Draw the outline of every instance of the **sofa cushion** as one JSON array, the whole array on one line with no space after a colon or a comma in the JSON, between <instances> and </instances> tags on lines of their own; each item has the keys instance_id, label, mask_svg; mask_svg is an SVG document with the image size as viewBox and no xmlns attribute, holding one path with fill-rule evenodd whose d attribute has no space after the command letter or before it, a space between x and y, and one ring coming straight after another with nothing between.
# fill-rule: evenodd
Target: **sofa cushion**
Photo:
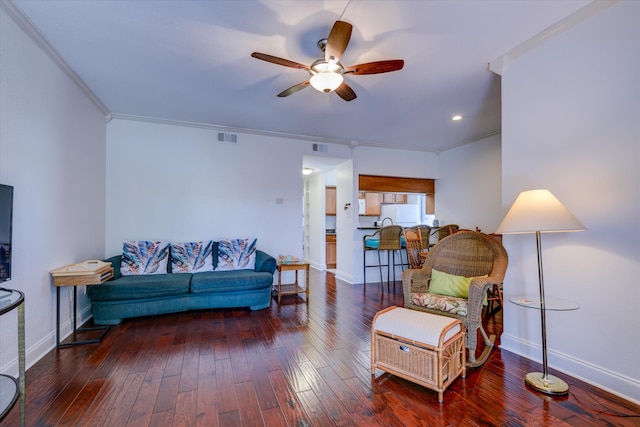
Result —
<instances>
[{"instance_id":1,"label":"sofa cushion","mask_svg":"<svg viewBox=\"0 0 640 427\"><path fill-rule=\"evenodd\" d=\"M256 249L257 239L228 239L218 241L217 264L214 271L224 271L244 269L255 269Z\"/></svg>"},{"instance_id":2,"label":"sofa cushion","mask_svg":"<svg viewBox=\"0 0 640 427\"><path fill-rule=\"evenodd\" d=\"M89 286L88 291L88 295L92 300L107 301L111 301L162 297L186 294L188 293L191 274L165 274L163 275L147 275L123 276L117 280L111 280L99 285Z\"/></svg>"},{"instance_id":3,"label":"sofa cushion","mask_svg":"<svg viewBox=\"0 0 640 427\"><path fill-rule=\"evenodd\" d=\"M258 272L251 270L237 270L233 271L222 271L193 273L191 281L191 293L216 293L221 292L248 291L270 287L273 281L273 275L267 272Z\"/></svg>"},{"instance_id":4,"label":"sofa cushion","mask_svg":"<svg viewBox=\"0 0 640 427\"><path fill-rule=\"evenodd\" d=\"M189 273L207 271L213 271L212 256L212 251L213 241L203 241L201 242L172 243L170 251L171 255L171 273Z\"/></svg>"},{"instance_id":5,"label":"sofa cushion","mask_svg":"<svg viewBox=\"0 0 640 427\"><path fill-rule=\"evenodd\" d=\"M169 254L169 243L165 242L137 241L123 241L123 249L121 265L121 272L122 276L135 275L166 274Z\"/></svg>"}]
</instances>

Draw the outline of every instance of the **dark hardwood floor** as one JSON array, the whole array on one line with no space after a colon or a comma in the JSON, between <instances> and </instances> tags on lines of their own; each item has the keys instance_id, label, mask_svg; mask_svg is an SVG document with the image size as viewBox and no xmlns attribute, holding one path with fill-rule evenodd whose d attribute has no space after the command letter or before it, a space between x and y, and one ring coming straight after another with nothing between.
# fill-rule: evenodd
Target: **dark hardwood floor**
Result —
<instances>
[{"instance_id":1,"label":"dark hardwood floor","mask_svg":"<svg viewBox=\"0 0 640 427\"><path fill-rule=\"evenodd\" d=\"M542 369L538 364L496 348L485 366L467 371L466 379L460 378L445 391L443 404L438 402L437 393L380 371L373 378L370 373L370 325L375 312L390 305L403 306L401 282L382 292L379 284L351 285L337 281L332 274L312 270L310 303L306 304L303 297L284 296L280 307L274 299L270 308L255 312L244 310L207 310L126 320L109 331L101 343L53 350L29 369L26 375L26 426L324 426L339 425L398 426L640 426L640 407L573 378L553 371L571 385L571 393L564 397L549 397L530 390L524 384L524 373ZM487 330L500 336L501 331L501 309L487 317ZM17 404L0 425L19 426L20 416Z\"/></svg>"}]
</instances>

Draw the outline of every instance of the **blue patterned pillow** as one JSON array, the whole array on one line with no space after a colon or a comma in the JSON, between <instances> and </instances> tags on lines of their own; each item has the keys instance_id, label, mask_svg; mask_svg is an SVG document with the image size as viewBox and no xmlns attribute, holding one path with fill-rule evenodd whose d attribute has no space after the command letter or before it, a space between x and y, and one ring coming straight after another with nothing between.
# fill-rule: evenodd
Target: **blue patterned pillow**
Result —
<instances>
[{"instance_id":1,"label":"blue patterned pillow","mask_svg":"<svg viewBox=\"0 0 640 427\"><path fill-rule=\"evenodd\" d=\"M256 249L257 239L231 239L227 240L221 240L218 244L217 265L214 271L222 271L246 269L255 269Z\"/></svg>"},{"instance_id":2,"label":"blue patterned pillow","mask_svg":"<svg viewBox=\"0 0 640 427\"><path fill-rule=\"evenodd\" d=\"M128 275L163 274L167 274L167 269L169 250L169 242L135 241L123 241L123 250L121 268L121 274L124 276Z\"/></svg>"},{"instance_id":3,"label":"blue patterned pillow","mask_svg":"<svg viewBox=\"0 0 640 427\"><path fill-rule=\"evenodd\" d=\"M203 242L172 243L170 251L171 255L171 269L173 273L193 273L213 270L212 253L213 241L201 241Z\"/></svg>"}]
</instances>

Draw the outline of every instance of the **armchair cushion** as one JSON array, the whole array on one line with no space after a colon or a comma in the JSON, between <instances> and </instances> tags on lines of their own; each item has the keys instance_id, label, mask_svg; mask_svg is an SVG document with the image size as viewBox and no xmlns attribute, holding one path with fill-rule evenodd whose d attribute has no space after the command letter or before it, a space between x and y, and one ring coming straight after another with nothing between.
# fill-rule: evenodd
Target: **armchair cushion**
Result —
<instances>
[{"instance_id":1,"label":"armchair cushion","mask_svg":"<svg viewBox=\"0 0 640 427\"><path fill-rule=\"evenodd\" d=\"M431 280L429 286L429 291L435 294L444 295L468 299L469 288L472 278L450 274L433 268L431 272Z\"/></svg>"},{"instance_id":2,"label":"armchair cushion","mask_svg":"<svg viewBox=\"0 0 640 427\"><path fill-rule=\"evenodd\" d=\"M427 309L436 310L458 316L467 316L469 303L467 299L444 295L439 295L431 293L411 293L411 304L419 307L423 307Z\"/></svg>"}]
</instances>

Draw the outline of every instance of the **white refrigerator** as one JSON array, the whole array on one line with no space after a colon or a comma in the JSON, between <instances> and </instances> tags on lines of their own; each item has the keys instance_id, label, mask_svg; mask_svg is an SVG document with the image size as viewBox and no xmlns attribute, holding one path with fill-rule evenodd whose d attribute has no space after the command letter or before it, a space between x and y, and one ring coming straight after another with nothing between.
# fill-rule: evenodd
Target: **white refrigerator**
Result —
<instances>
[{"instance_id":1,"label":"white refrigerator","mask_svg":"<svg viewBox=\"0 0 640 427\"><path fill-rule=\"evenodd\" d=\"M415 226L420 223L420 210L417 204L383 204L381 207L381 213L380 220L384 222L385 225L390 225L388 220L384 221L385 218L390 218L393 222L394 225L399 225L405 227Z\"/></svg>"}]
</instances>

